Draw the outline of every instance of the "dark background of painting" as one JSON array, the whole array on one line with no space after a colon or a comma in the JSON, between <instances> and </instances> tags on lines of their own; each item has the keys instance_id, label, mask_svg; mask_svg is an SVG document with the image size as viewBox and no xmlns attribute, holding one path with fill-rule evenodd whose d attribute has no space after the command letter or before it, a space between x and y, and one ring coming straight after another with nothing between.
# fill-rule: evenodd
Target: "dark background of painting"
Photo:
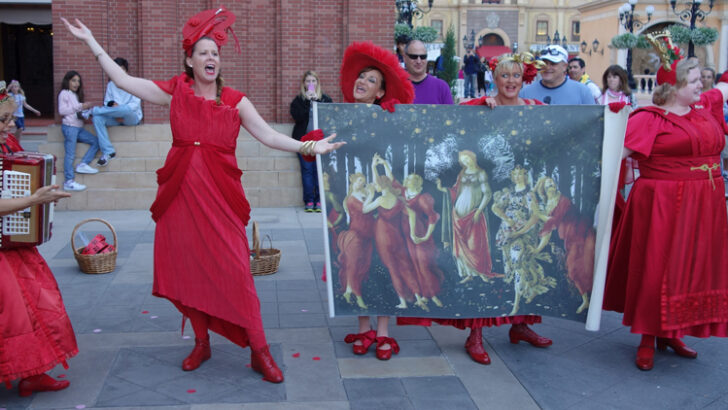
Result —
<instances>
[{"instance_id":1,"label":"dark background of painting","mask_svg":"<svg viewBox=\"0 0 728 410\"><path fill-rule=\"evenodd\" d=\"M599 194L599 171L603 130L603 106L524 106L495 108L460 106L399 105L395 113L384 112L380 107L361 104L318 104L318 126L327 135L337 132L337 140L346 141L347 145L336 152L321 157L322 171L329 174L330 190L341 204L346 196L348 175L355 172L355 157L361 163L361 170L371 183L370 163L374 154L378 153L391 164L394 177L401 184L406 174L416 173L424 177L423 190L434 197L436 212L442 213L443 193L436 189L435 177L439 177L444 187L452 187L461 168L457 161L457 152L467 149L477 153L479 166L487 172L492 193L513 185L506 171L518 164L529 170L531 189L541 175L553 176L563 195L570 199L584 217L592 221ZM488 283L476 278L465 284L458 284L460 278L449 250L442 249L440 220L432 236L440 249L437 259L445 277L439 297L445 307L439 308L430 301L428 313L409 302L407 310L394 308L399 302L386 268L381 264L375 248L368 279L363 282L362 295L369 309L361 310L354 304L350 305L343 299L335 253L331 255L332 280L335 315L388 315L442 318L503 316L511 312L514 295L513 285L497 278ZM586 313L576 314L581 298L573 284L567 279L562 241L554 231L550 241L558 251L551 254L552 262L539 261L547 275L557 279L556 287L537 297L529 304L522 300L518 314L541 314L585 321ZM501 251L495 245L495 236L501 221L491 210L492 198L483 214L487 216L493 272L504 272ZM509 145L500 149L511 154L511 161L499 162L490 157L493 150L484 150L482 140L498 136ZM438 151L434 158L451 163L434 171L424 172L427 150ZM408 258L407 250L403 245L401 257Z\"/></svg>"}]
</instances>

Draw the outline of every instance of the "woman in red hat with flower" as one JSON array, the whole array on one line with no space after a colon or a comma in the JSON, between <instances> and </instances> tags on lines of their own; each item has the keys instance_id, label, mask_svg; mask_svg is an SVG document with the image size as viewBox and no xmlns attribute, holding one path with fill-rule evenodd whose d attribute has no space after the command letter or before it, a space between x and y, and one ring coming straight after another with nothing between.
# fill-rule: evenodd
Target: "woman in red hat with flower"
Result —
<instances>
[{"instance_id":1,"label":"woman in red hat with flower","mask_svg":"<svg viewBox=\"0 0 728 410\"><path fill-rule=\"evenodd\" d=\"M474 362L486 365L490 364L491 360L483 345L482 328L510 324L509 339L514 344L524 341L536 347L544 348L552 345L552 340L535 333L528 325L541 323L541 315L514 315L513 316L458 319L398 318L398 324L407 325L420 325L429 326L433 321L442 325L449 325L461 329L471 328L470 333L465 343L465 350ZM534 59L530 53L507 54L491 60L490 64L498 94L494 97L486 96L463 103L460 105L487 105L492 108L498 105L544 105L539 100L519 98L518 95L524 83L530 83L536 76L543 63ZM461 252L470 256L470 260L476 261L483 266L481 270L491 275L491 256L476 252L477 248L472 246L475 237L487 238L485 221L481 218L480 223L473 223L469 230L455 229L453 241L459 243ZM463 217L453 210L453 221L470 219L477 209L473 209ZM459 189L451 188L454 202ZM459 175L456 187L462 183ZM470 163L475 162L471 151ZM465 156L470 151L465 151ZM466 276L466 280L471 276Z\"/></svg>"},{"instance_id":2,"label":"woman in red hat with flower","mask_svg":"<svg viewBox=\"0 0 728 410\"><path fill-rule=\"evenodd\" d=\"M623 313L623 322L634 333L642 335L635 362L640 371L653 369L655 348L663 351L669 346L679 357L696 358L698 354L681 340L684 336L700 337L728 336L728 226L724 188L720 167L720 153L724 145L725 125L721 109L728 96L728 74L724 74L715 88L701 94L700 68L696 58L680 59L680 50L672 45L669 34L658 33L647 36L661 56L663 63L657 74L658 87L653 91L653 106L641 108L632 113L627 125L624 155L639 161L640 177L636 180L613 232L605 292L604 309Z\"/></svg>"},{"instance_id":3,"label":"woman in red hat with flower","mask_svg":"<svg viewBox=\"0 0 728 410\"><path fill-rule=\"evenodd\" d=\"M313 131L319 138L310 135L297 141L275 131L263 120L245 94L224 86L220 73L221 66L220 47L225 44L235 16L223 8L201 12L188 20L183 29L184 72L168 81L154 81L130 76L112 60L95 39L89 29L78 20L72 26L67 20L61 19L72 34L86 43L106 73L118 86L148 102L169 106L173 143L163 167L157 171L159 187L156 199L151 208L152 218L156 221L153 295L169 299L191 323L195 333L195 347L182 364L183 371L195 370L211 356L208 329L218 333L242 347L251 346L251 367L262 374L267 381L277 383L283 381L283 375L270 354L263 329L259 302L250 272L249 249L245 230L250 210L240 180L242 173L237 167L235 153L237 136L242 125L257 139L271 148L308 155L323 154L340 147L343 143L332 143L333 135L322 140L320 130Z\"/></svg>"},{"instance_id":4,"label":"woman in red hat with flower","mask_svg":"<svg viewBox=\"0 0 728 410\"><path fill-rule=\"evenodd\" d=\"M340 266L339 273L346 300L350 302L353 293L359 308L366 309L361 293L361 283L367 276L374 246L395 283L410 283L417 280L408 268L411 262L398 263L396 250L389 233L400 229L399 218L402 213L402 203L398 199L389 204L373 198L373 185L367 185L363 174L352 174L351 179L352 187L344 202L345 209L350 218L349 229L340 234L338 244L340 251L338 259ZM407 72L402 69L395 54L369 42L354 42L346 49L342 63L340 75L341 90L346 103L379 104L383 109L393 112L395 103L410 104L414 98L414 91ZM366 354L370 346L376 341L376 357L381 360L387 360L400 351L397 342L388 335L389 316L377 316L377 330L372 330L369 316L359 316L359 333L346 335L345 342L353 344L353 352L358 355ZM375 183L392 187L393 180L388 176L382 175L384 179ZM383 163L383 159L375 157L371 166L376 167L377 163ZM378 217L373 218L376 210ZM394 286L399 291L401 286Z\"/></svg>"}]
</instances>

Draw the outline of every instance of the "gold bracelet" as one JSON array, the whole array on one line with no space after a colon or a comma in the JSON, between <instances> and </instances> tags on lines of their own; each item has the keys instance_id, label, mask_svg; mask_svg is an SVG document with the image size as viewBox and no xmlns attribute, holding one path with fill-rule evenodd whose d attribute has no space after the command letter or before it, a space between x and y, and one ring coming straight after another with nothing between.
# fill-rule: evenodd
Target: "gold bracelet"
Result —
<instances>
[{"instance_id":1,"label":"gold bracelet","mask_svg":"<svg viewBox=\"0 0 728 410\"><path fill-rule=\"evenodd\" d=\"M314 148L317 141L305 141L307 142L303 142L301 146L299 147L299 151L302 155L307 156L316 156Z\"/></svg>"}]
</instances>

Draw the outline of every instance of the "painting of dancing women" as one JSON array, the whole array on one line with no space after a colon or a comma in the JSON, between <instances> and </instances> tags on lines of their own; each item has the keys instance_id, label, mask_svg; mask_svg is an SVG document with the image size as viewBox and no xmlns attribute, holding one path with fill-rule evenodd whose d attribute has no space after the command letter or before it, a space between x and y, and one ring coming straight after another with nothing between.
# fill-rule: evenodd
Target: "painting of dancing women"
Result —
<instances>
[{"instance_id":1,"label":"painting of dancing women","mask_svg":"<svg viewBox=\"0 0 728 410\"><path fill-rule=\"evenodd\" d=\"M332 273L329 283L330 303L333 315L387 315L430 318L507 318L519 315L546 315L585 321L593 282L596 229L594 220L599 201L601 151L604 131L604 107L513 106L489 107L397 105L394 113L369 104L330 104L315 106L316 125L326 133L336 133L347 145L347 149L318 157L326 199L327 227L327 267Z\"/></svg>"}]
</instances>

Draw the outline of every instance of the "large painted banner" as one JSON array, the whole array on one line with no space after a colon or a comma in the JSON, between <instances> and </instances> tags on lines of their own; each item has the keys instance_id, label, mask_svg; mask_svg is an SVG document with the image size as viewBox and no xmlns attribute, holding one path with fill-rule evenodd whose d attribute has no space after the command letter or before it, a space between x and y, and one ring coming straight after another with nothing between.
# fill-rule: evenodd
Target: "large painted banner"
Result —
<instances>
[{"instance_id":1,"label":"large painted banner","mask_svg":"<svg viewBox=\"0 0 728 410\"><path fill-rule=\"evenodd\" d=\"M393 114L376 106L361 104L314 104L314 126L348 143L341 149L318 158L319 176L325 202L328 286L331 315L387 315L438 318L462 318L536 314L585 321L591 308L589 328L598 328L612 212L598 212L599 208L612 210L616 188L616 176L627 113L614 114L600 106L520 106L495 108L462 106L399 105Z\"/></svg>"}]
</instances>

